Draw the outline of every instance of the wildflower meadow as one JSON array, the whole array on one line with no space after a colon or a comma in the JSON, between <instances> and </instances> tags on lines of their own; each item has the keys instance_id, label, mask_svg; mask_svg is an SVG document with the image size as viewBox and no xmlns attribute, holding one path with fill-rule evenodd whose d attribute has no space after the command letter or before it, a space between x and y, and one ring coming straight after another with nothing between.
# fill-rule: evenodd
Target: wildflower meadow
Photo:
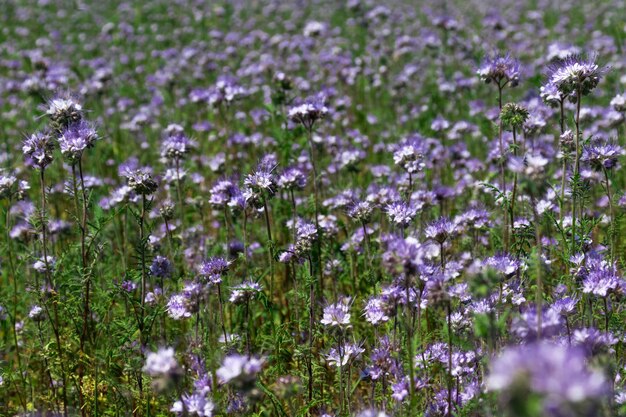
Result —
<instances>
[{"instance_id":1,"label":"wildflower meadow","mask_svg":"<svg viewBox=\"0 0 626 417\"><path fill-rule=\"evenodd\" d=\"M0 416L57 416L488 417L626 417L626 173L626 6L622 0L382 0L0 0Z\"/></svg>"}]
</instances>

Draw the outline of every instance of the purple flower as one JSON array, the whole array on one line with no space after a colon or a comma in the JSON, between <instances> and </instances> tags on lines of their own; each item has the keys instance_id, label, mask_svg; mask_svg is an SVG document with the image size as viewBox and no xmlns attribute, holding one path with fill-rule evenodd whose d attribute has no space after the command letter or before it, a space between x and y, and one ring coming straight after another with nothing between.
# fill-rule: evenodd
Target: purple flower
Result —
<instances>
[{"instance_id":1,"label":"purple flower","mask_svg":"<svg viewBox=\"0 0 626 417\"><path fill-rule=\"evenodd\" d=\"M391 223L399 227L404 228L408 227L413 220L416 215L418 211L412 204L400 201L389 203L386 208L386 211Z\"/></svg>"},{"instance_id":2,"label":"purple flower","mask_svg":"<svg viewBox=\"0 0 626 417\"><path fill-rule=\"evenodd\" d=\"M188 300L184 295L180 294L174 294L169 300L167 304L167 311L169 316L175 320L178 320L191 317L191 313L188 309Z\"/></svg>"},{"instance_id":3,"label":"purple flower","mask_svg":"<svg viewBox=\"0 0 626 417\"><path fill-rule=\"evenodd\" d=\"M338 367L342 367L346 365L351 361L357 359L364 350L361 346L356 344L350 343L345 344L341 345L337 348L331 348L329 352L326 356L329 365Z\"/></svg>"},{"instance_id":4,"label":"purple flower","mask_svg":"<svg viewBox=\"0 0 626 417\"><path fill-rule=\"evenodd\" d=\"M205 417L212 417L215 409L214 403L207 398L205 394L199 392L195 392L190 395L184 394L181 400L176 401L173 405L170 411L180 415L186 412L186 415Z\"/></svg>"},{"instance_id":5,"label":"purple flower","mask_svg":"<svg viewBox=\"0 0 626 417\"><path fill-rule=\"evenodd\" d=\"M46 114L50 119L54 128L58 131L60 131L74 123L75 123L81 120L83 111L82 105L73 98L69 96L58 96L48 102L46 110Z\"/></svg>"},{"instance_id":6,"label":"purple flower","mask_svg":"<svg viewBox=\"0 0 626 417\"><path fill-rule=\"evenodd\" d=\"M593 168L598 170L611 169L616 166L619 157L624 154L623 149L617 144L609 142L594 142L584 147L581 159L589 163Z\"/></svg>"},{"instance_id":7,"label":"purple flower","mask_svg":"<svg viewBox=\"0 0 626 417\"><path fill-rule=\"evenodd\" d=\"M487 57L477 71L477 74L481 80L488 84L493 82L501 88L508 84L512 87L519 85L519 77L520 73L519 62L511 57L508 53L505 55L496 55Z\"/></svg>"},{"instance_id":8,"label":"purple flower","mask_svg":"<svg viewBox=\"0 0 626 417\"><path fill-rule=\"evenodd\" d=\"M197 143L186 136L182 131L174 130L165 136L161 144L161 153L163 157L172 160L179 160L185 157L193 148L197 147Z\"/></svg>"},{"instance_id":9,"label":"purple flower","mask_svg":"<svg viewBox=\"0 0 626 417\"><path fill-rule=\"evenodd\" d=\"M388 316L387 307L383 300L376 297L372 297L367 303L364 309L364 314L366 321L373 325L377 325L389 321L390 317Z\"/></svg>"},{"instance_id":10,"label":"purple flower","mask_svg":"<svg viewBox=\"0 0 626 417\"><path fill-rule=\"evenodd\" d=\"M60 149L62 154L72 163L76 163L82 156L83 151L93 147L98 138L97 132L90 124L83 120L70 125L62 131L61 135L58 139Z\"/></svg>"},{"instance_id":11,"label":"purple flower","mask_svg":"<svg viewBox=\"0 0 626 417\"><path fill-rule=\"evenodd\" d=\"M171 277L173 270L172 264L166 257L160 256L156 256L153 260L149 270L151 275L157 277L163 278L167 278Z\"/></svg>"},{"instance_id":12,"label":"purple flower","mask_svg":"<svg viewBox=\"0 0 626 417\"><path fill-rule=\"evenodd\" d=\"M147 354L145 364L143 368L144 372L151 376L158 376L171 374L178 371L178 365L175 356L174 349L170 347L166 348L161 348L156 352L151 352Z\"/></svg>"},{"instance_id":13,"label":"purple flower","mask_svg":"<svg viewBox=\"0 0 626 417\"><path fill-rule=\"evenodd\" d=\"M595 56L591 56L587 58L580 55L571 55L566 58L557 62L550 67L548 71L548 76L549 82L553 84L559 92L566 96L579 91L583 95L587 95L596 87L600 80L601 76L607 72L609 68L602 68L597 65Z\"/></svg>"},{"instance_id":14,"label":"purple flower","mask_svg":"<svg viewBox=\"0 0 626 417\"><path fill-rule=\"evenodd\" d=\"M151 195L157 190L158 186L157 182L153 179L151 173L146 168L130 171L125 173L129 187L139 195Z\"/></svg>"},{"instance_id":15,"label":"purple flower","mask_svg":"<svg viewBox=\"0 0 626 417\"><path fill-rule=\"evenodd\" d=\"M425 235L426 237L435 241L440 244L444 243L447 240L455 235L457 230L455 224L447 218L443 217L428 225L425 230Z\"/></svg>"},{"instance_id":16,"label":"purple flower","mask_svg":"<svg viewBox=\"0 0 626 417\"><path fill-rule=\"evenodd\" d=\"M295 122L303 125L307 130L311 130L315 122L324 118L325 118L329 111L324 102L325 98L322 96L307 99L302 103L291 107L288 111L288 118Z\"/></svg>"},{"instance_id":17,"label":"purple flower","mask_svg":"<svg viewBox=\"0 0 626 417\"><path fill-rule=\"evenodd\" d=\"M306 175L299 168L295 167L291 167L284 170L279 176L277 182L278 187L282 189L288 190L303 189L306 185Z\"/></svg>"},{"instance_id":18,"label":"purple flower","mask_svg":"<svg viewBox=\"0 0 626 417\"><path fill-rule=\"evenodd\" d=\"M604 261L591 267L583 281L583 293L595 295L601 297L605 297L621 288L623 284L623 279L618 276L616 268Z\"/></svg>"},{"instance_id":19,"label":"purple flower","mask_svg":"<svg viewBox=\"0 0 626 417\"><path fill-rule=\"evenodd\" d=\"M425 166L423 159L424 145L423 140L418 134L407 138L397 145L393 155L394 163L406 171L407 173L412 174L416 173L422 170Z\"/></svg>"},{"instance_id":20,"label":"purple flower","mask_svg":"<svg viewBox=\"0 0 626 417\"><path fill-rule=\"evenodd\" d=\"M351 205L348 211L348 215L355 220L359 222L366 223L368 222L373 211L372 205L367 201L358 201L351 204Z\"/></svg>"},{"instance_id":21,"label":"purple flower","mask_svg":"<svg viewBox=\"0 0 626 417\"><path fill-rule=\"evenodd\" d=\"M24 155L28 156L39 169L43 169L52 162L53 158L52 153L54 149L54 144L50 135L46 132L36 132L23 141L22 148Z\"/></svg>"},{"instance_id":22,"label":"purple flower","mask_svg":"<svg viewBox=\"0 0 626 417\"><path fill-rule=\"evenodd\" d=\"M264 360L259 358L236 354L232 354L225 357L220 368L215 372L221 384L225 384L231 382L244 382L253 381L258 373L262 370Z\"/></svg>"},{"instance_id":23,"label":"purple flower","mask_svg":"<svg viewBox=\"0 0 626 417\"><path fill-rule=\"evenodd\" d=\"M230 296L229 301L235 304L243 304L256 296L262 289L261 285L255 282L247 281L243 283L234 287L233 288Z\"/></svg>"},{"instance_id":24,"label":"purple flower","mask_svg":"<svg viewBox=\"0 0 626 417\"><path fill-rule=\"evenodd\" d=\"M221 279L223 275L227 272L229 268L231 263L225 259L221 257L212 257L201 263L199 270L200 275L207 277L212 284L217 284L221 283Z\"/></svg>"},{"instance_id":25,"label":"purple flower","mask_svg":"<svg viewBox=\"0 0 626 417\"><path fill-rule=\"evenodd\" d=\"M538 330L539 322L539 317L535 308L532 307L523 312L520 316L514 319L511 328L512 332L525 341L533 341L539 338ZM557 335L562 330L563 324L562 318L560 312L550 308L544 308L541 318L541 337L545 338Z\"/></svg>"},{"instance_id":26,"label":"purple flower","mask_svg":"<svg viewBox=\"0 0 626 417\"><path fill-rule=\"evenodd\" d=\"M527 345L516 346L508 348L492 362L491 371L486 381L487 389L505 393L500 397L508 408L518 401L526 401L529 392L538 395L542 398L543 416L584 415L584 408L588 411L593 407L590 403L606 398L609 393L604 374L589 367L581 350L543 342Z\"/></svg>"},{"instance_id":27,"label":"purple flower","mask_svg":"<svg viewBox=\"0 0 626 417\"><path fill-rule=\"evenodd\" d=\"M33 321L38 322L44 320L45 317L43 308L37 305L35 305L31 307L31 308L28 315Z\"/></svg>"},{"instance_id":28,"label":"purple flower","mask_svg":"<svg viewBox=\"0 0 626 417\"><path fill-rule=\"evenodd\" d=\"M350 318L351 316L349 312L351 304L349 297L342 297L339 302L329 305L325 307L323 313L323 317L320 322L324 325L334 327L350 327Z\"/></svg>"}]
</instances>

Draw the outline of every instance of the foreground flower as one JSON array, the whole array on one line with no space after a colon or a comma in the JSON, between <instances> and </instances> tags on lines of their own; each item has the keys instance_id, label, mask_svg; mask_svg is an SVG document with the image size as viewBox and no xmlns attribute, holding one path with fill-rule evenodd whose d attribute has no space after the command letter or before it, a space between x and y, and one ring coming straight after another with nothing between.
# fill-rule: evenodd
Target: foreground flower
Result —
<instances>
[{"instance_id":1,"label":"foreground flower","mask_svg":"<svg viewBox=\"0 0 626 417\"><path fill-rule=\"evenodd\" d=\"M144 372L151 376L156 376L173 373L179 368L175 356L174 349L170 347L166 348L161 348L156 352L150 352L146 357L146 362L143 368Z\"/></svg>"},{"instance_id":2,"label":"foreground flower","mask_svg":"<svg viewBox=\"0 0 626 417\"><path fill-rule=\"evenodd\" d=\"M182 376L182 371L177 362L175 356L174 349L170 347L166 348L161 348L156 352L151 352L147 354L145 364L142 370L147 374L155 378L153 382L153 386L156 391L163 391L173 384L177 383Z\"/></svg>"},{"instance_id":3,"label":"foreground flower","mask_svg":"<svg viewBox=\"0 0 626 417\"><path fill-rule=\"evenodd\" d=\"M93 147L98 138L97 133L93 127L82 119L80 122L72 124L64 129L58 140L61 153L72 163L77 162L81 157L84 150Z\"/></svg>"},{"instance_id":4,"label":"foreground flower","mask_svg":"<svg viewBox=\"0 0 626 417\"><path fill-rule=\"evenodd\" d=\"M546 416L581 416L593 409L593 403L607 398L608 388L604 375L600 372L589 367L581 350L552 344L545 342L534 343L534 344L511 347L507 349L492 363L491 372L486 380L487 389L501 392L500 398L514 416L526 415L524 408L529 406L529 395L537 395L541 401L542 413L536 414Z\"/></svg>"},{"instance_id":5,"label":"foreground flower","mask_svg":"<svg viewBox=\"0 0 626 417\"><path fill-rule=\"evenodd\" d=\"M584 147L581 160L587 162L595 169L600 170L613 168L617 163L619 157L624 153L622 148L616 144L608 142L596 142Z\"/></svg>"},{"instance_id":6,"label":"foreground flower","mask_svg":"<svg viewBox=\"0 0 626 417\"><path fill-rule=\"evenodd\" d=\"M580 95L587 95L597 86L603 74L606 73L607 69L599 67L595 61L595 57L586 58L580 55L572 55L553 65L549 70L549 82L553 84L561 94L566 95L580 91Z\"/></svg>"},{"instance_id":7,"label":"foreground flower","mask_svg":"<svg viewBox=\"0 0 626 417\"><path fill-rule=\"evenodd\" d=\"M331 304L324 308L323 318L320 322L324 325L334 327L332 326L345 327L350 327L350 315L349 311L350 307L350 298L342 298L340 301L334 304Z\"/></svg>"},{"instance_id":8,"label":"foreground flower","mask_svg":"<svg viewBox=\"0 0 626 417\"><path fill-rule=\"evenodd\" d=\"M51 136L46 132L35 132L23 142L22 150L25 156L28 156L38 168L43 169L52 162L53 158L52 153L54 149L54 145Z\"/></svg>"},{"instance_id":9,"label":"foreground flower","mask_svg":"<svg viewBox=\"0 0 626 417\"><path fill-rule=\"evenodd\" d=\"M261 370L264 362L262 359L245 355L233 354L225 357L220 368L215 372L221 384L238 381L239 382L245 382L254 380L256 376Z\"/></svg>"}]
</instances>

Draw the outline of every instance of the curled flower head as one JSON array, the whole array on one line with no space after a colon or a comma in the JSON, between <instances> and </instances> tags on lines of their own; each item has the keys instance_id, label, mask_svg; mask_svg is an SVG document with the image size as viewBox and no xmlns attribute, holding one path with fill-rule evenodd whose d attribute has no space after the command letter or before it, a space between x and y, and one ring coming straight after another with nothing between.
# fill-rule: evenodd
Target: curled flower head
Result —
<instances>
[{"instance_id":1,"label":"curled flower head","mask_svg":"<svg viewBox=\"0 0 626 417\"><path fill-rule=\"evenodd\" d=\"M185 157L193 148L197 147L197 143L186 136L183 132L176 129L168 129L161 145L161 153L163 157L172 160L179 160Z\"/></svg>"},{"instance_id":2,"label":"curled flower head","mask_svg":"<svg viewBox=\"0 0 626 417\"><path fill-rule=\"evenodd\" d=\"M171 277L173 271L173 267L171 262L165 257L159 255L154 258L149 270L151 275L157 277L163 278L167 278Z\"/></svg>"},{"instance_id":3,"label":"curled flower head","mask_svg":"<svg viewBox=\"0 0 626 417\"><path fill-rule=\"evenodd\" d=\"M81 157L84 150L93 147L98 138L97 132L90 124L83 120L72 124L65 128L58 139L60 149L62 154L72 163L77 162Z\"/></svg>"},{"instance_id":4,"label":"curled flower head","mask_svg":"<svg viewBox=\"0 0 626 417\"><path fill-rule=\"evenodd\" d=\"M157 191L158 185L148 170L144 168L125 172L125 175L127 179L128 186L139 195L150 195Z\"/></svg>"},{"instance_id":5,"label":"curled flower head","mask_svg":"<svg viewBox=\"0 0 626 417\"><path fill-rule=\"evenodd\" d=\"M596 170L610 169L616 166L618 161L619 156L623 155L624 151L620 146L614 143L601 141L601 142L592 143L584 147L581 160L588 162Z\"/></svg>"},{"instance_id":6,"label":"curled flower head","mask_svg":"<svg viewBox=\"0 0 626 417\"><path fill-rule=\"evenodd\" d=\"M514 87L519 84L519 77L520 73L519 62L510 56L509 54L502 55L488 56L483 62L477 71L477 74L481 80L488 84L493 82L501 88L507 85Z\"/></svg>"},{"instance_id":7,"label":"curled flower head","mask_svg":"<svg viewBox=\"0 0 626 417\"><path fill-rule=\"evenodd\" d=\"M199 272L202 276L207 278L212 284L217 284L221 283L222 277L228 270L230 266L230 262L224 258L220 257L212 257L201 263L199 267Z\"/></svg>"},{"instance_id":8,"label":"curled flower head","mask_svg":"<svg viewBox=\"0 0 626 417\"><path fill-rule=\"evenodd\" d=\"M581 95L588 95L598 84L601 78L608 70L608 68L599 66L596 62L596 56L585 57L581 55L571 55L566 58L558 61L549 68L548 73L549 82L553 84L561 94L566 96L570 94L580 92Z\"/></svg>"},{"instance_id":9,"label":"curled flower head","mask_svg":"<svg viewBox=\"0 0 626 417\"><path fill-rule=\"evenodd\" d=\"M288 111L288 118L295 122L303 125L308 130L312 129L315 122L324 118L325 118L329 111L325 104L325 97L319 96L320 97L309 98L302 103L291 107Z\"/></svg>"},{"instance_id":10,"label":"curled flower head","mask_svg":"<svg viewBox=\"0 0 626 417\"><path fill-rule=\"evenodd\" d=\"M43 169L52 162L53 158L54 143L50 134L44 131L34 133L23 141L22 148L24 155L30 158L39 169Z\"/></svg>"},{"instance_id":11,"label":"curled flower head","mask_svg":"<svg viewBox=\"0 0 626 417\"><path fill-rule=\"evenodd\" d=\"M60 96L54 98L48 102L46 109L46 114L50 119L53 128L58 132L60 132L72 124L80 121L83 116L83 109L81 104L73 98L69 96Z\"/></svg>"},{"instance_id":12,"label":"curled flower head","mask_svg":"<svg viewBox=\"0 0 626 417\"><path fill-rule=\"evenodd\" d=\"M529 116L528 110L524 107L518 104L514 103L508 103L503 106L500 116L503 126L511 128L518 129L525 123Z\"/></svg>"}]
</instances>

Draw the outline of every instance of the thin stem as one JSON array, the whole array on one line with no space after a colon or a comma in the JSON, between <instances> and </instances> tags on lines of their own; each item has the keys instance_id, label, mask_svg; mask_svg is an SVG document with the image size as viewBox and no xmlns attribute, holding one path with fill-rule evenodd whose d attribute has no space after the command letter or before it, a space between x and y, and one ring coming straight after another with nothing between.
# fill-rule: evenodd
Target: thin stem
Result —
<instances>
[{"instance_id":1,"label":"thin stem","mask_svg":"<svg viewBox=\"0 0 626 417\"><path fill-rule=\"evenodd\" d=\"M410 277L405 277L405 287L406 307L405 314L407 333L407 340L406 338L408 360L409 364L409 402L410 406L409 410L415 410L416 405L414 369L413 344L412 307L410 301Z\"/></svg>"},{"instance_id":2,"label":"thin stem","mask_svg":"<svg viewBox=\"0 0 626 417\"><path fill-rule=\"evenodd\" d=\"M12 281L14 293L13 294L13 313L11 322L18 369L22 385L22 389L26 386L26 382L22 368L21 356L16 326L17 322L18 294L18 282L16 278L16 273L12 250L12 241L10 237L10 216L11 200L9 197L8 205L6 209L5 220L5 236L7 244L9 263L9 270L10 272L9 281ZM25 412L27 411L27 406L26 401L22 396L22 391L18 389L18 395L21 404Z\"/></svg>"},{"instance_id":3,"label":"thin stem","mask_svg":"<svg viewBox=\"0 0 626 417\"><path fill-rule=\"evenodd\" d=\"M87 256L86 242L87 228L87 213L88 205L82 166L82 157L78 162L80 181L82 200L82 212L80 228L81 234L81 248L82 274L85 281L83 315L83 326L80 338L80 351L83 358L88 357L84 354L85 350L85 342L88 337L89 330L90 290L90 274L87 265L88 261ZM85 416L86 412L82 390L84 371L82 362L79 368L79 402L81 410L81 414Z\"/></svg>"},{"instance_id":4,"label":"thin stem","mask_svg":"<svg viewBox=\"0 0 626 417\"><path fill-rule=\"evenodd\" d=\"M512 193L510 207L510 222L511 228L513 228L515 215L515 209L517 189L518 176L516 171L514 174L514 180ZM517 155L517 148L516 129L514 125L512 130L514 147L513 149L515 157ZM515 236L514 238L513 240L515 240Z\"/></svg>"},{"instance_id":5,"label":"thin stem","mask_svg":"<svg viewBox=\"0 0 626 417\"><path fill-rule=\"evenodd\" d=\"M447 412L448 417L452 417L452 385L453 381L452 372L452 339L451 316L451 303L452 302L448 301L447 306L447 310L448 344L448 414Z\"/></svg>"},{"instance_id":6,"label":"thin stem","mask_svg":"<svg viewBox=\"0 0 626 417\"><path fill-rule=\"evenodd\" d=\"M221 284L218 283L217 288L218 286L218 296L220 312L220 316L222 324L222 328L224 339L224 343L228 343L228 339L225 324L225 319L223 301L222 299Z\"/></svg>"},{"instance_id":7,"label":"thin stem","mask_svg":"<svg viewBox=\"0 0 626 417\"><path fill-rule=\"evenodd\" d=\"M269 250L270 278L270 299L273 303L274 298L274 294L273 290L274 284L274 258L273 243L271 229L267 200L264 195L263 201L265 220L268 240Z\"/></svg>"},{"instance_id":8,"label":"thin stem","mask_svg":"<svg viewBox=\"0 0 626 417\"><path fill-rule=\"evenodd\" d=\"M579 179L580 144L580 115L581 101L582 97L580 88L577 89L577 104L575 122L576 129L575 146L575 160L574 175L575 181L576 183ZM576 247L576 216L577 190L572 190L572 243L571 247L572 255L575 251ZM577 184L574 185L578 188Z\"/></svg>"},{"instance_id":9,"label":"thin stem","mask_svg":"<svg viewBox=\"0 0 626 417\"><path fill-rule=\"evenodd\" d=\"M45 172L45 171L42 167L40 170L41 206L40 217L42 232L42 248L45 268L46 288L52 287L51 273L47 253L47 239L46 208ZM59 332L58 316L57 303L53 301L54 313L54 318L50 315L45 302L44 306L51 323L55 337L61 369L63 388L62 386L63 406L63 412L65 417L67 416L67 402L66 379L64 367L64 362Z\"/></svg>"},{"instance_id":10,"label":"thin stem","mask_svg":"<svg viewBox=\"0 0 626 417\"><path fill-rule=\"evenodd\" d=\"M500 116L499 121L498 135L499 139L500 159L501 187L502 193L506 200L506 191L505 168L504 163L505 159L505 155L503 137L503 126L502 121ZM509 249L509 227L506 214L506 210L505 212L503 230L505 250L507 253ZM498 84L498 102L500 114L502 110L502 92L503 86Z\"/></svg>"},{"instance_id":11,"label":"thin stem","mask_svg":"<svg viewBox=\"0 0 626 417\"><path fill-rule=\"evenodd\" d=\"M609 233L610 251L610 255L611 265L614 261L614 255L615 251L614 244L615 226L614 221L614 212L612 196L609 177L608 171L603 165L603 171L605 179L606 185L606 190L609 204L610 214L610 226Z\"/></svg>"}]
</instances>

